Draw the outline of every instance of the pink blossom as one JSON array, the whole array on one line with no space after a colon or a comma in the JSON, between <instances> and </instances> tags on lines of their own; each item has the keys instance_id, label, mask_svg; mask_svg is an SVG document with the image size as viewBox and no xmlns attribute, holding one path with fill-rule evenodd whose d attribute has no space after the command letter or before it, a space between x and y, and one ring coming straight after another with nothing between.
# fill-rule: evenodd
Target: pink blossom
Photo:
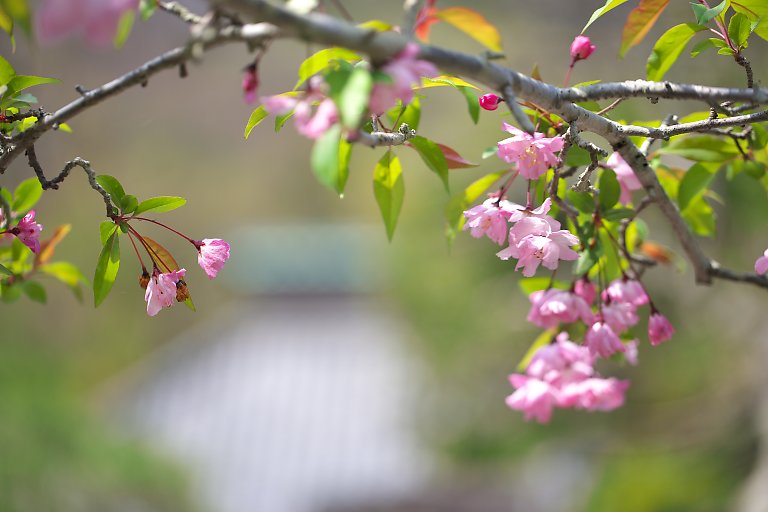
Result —
<instances>
[{"instance_id":1,"label":"pink blossom","mask_svg":"<svg viewBox=\"0 0 768 512\"><path fill-rule=\"evenodd\" d=\"M618 152L613 152L607 161L606 166L612 169L615 173L621 189L621 193L619 202L625 205L630 204L632 199L631 192L637 190L641 190L643 187L632 169L621 156Z\"/></svg>"},{"instance_id":2,"label":"pink blossom","mask_svg":"<svg viewBox=\"0 0 768 512\"><path fill-rule=\"evenodd\" d=\"M242 86L245 101L249 104L255 103L257 96L257 91L259 83L256 64L252 64L245 68L245 73L243 77Z\"/></svg>"},{"instance_id":3,"label":"pink blossom","mask_svg":"<svg viewBox=\"0 0 768 512\"><path fill-rule=\"evenodd\" d=\"M72 34L78 34L83 35L88 43L94 46L108 46L113 42L120 19L125 12L137 9L140 0L44 0L35 12L35 31L41 42L51 44L59 41Z\"/></svg>"},{"instance_id":4,"label":"pink blossom","mask_svg":"<svg viewBox=\"0 0 768 512\"><path fill-rule=\"evenodd\" d=\"M590 39L586 36L579 35L575 37L570 47L570 54L573 62L574 62L588 58L595 50L596 46L592 44Z\"/></svg>"},{"instance_id":5,"label":"pink blossom","mask_svg":"<svg viewBox=\"0 0 768 512\"><path fill-rule=\"evenodd\" d=\"M639 319L634 305L630 303L618 302L612 302L601 306L601 313L604 320L611 328L615 332L619 335L637 323Z\"/></svg>"},{"instance_id":6,"label":"pink blossom","mask_svg":"<svg viewBox=\"0 0 768 512\"><path fill-rule=\"evenodd\" d=\"M493 111L497 109L501 100L501 98L495 94L490 93L484 95L479 98L479 103L480 107L484 109L489 111Z\"/></svg>"},{"instance_id":7,"label":"pink blossom","mask_svg":"<svg viewBox=\"0 0 768 512\"><path fill-rule=\"evenodd\" d=\"M286 94L262 98L262 103L266 111L275 115L285 115L293 110L296 129L303 135L311 139L318 139L332 126L339 121L339 115L335 103L325 95L324 90L326 86L322 77L316 75L310 79L308 89L303 95L299 94L295 96ZM313 112L313 105L317 104L317 108Z\"/></svg>"},{"instance_id":8,"label":"pink blossom","mask_svg":"<svg viewBox=\"0 0 768 512\"><path fill-rule=\"evenodd\" d=\"M495 197L491 197L483 203L463 212L467 222L464 224L464 230L470 230L470 234L475 238L479 238L485 235L498 244L501 245L506 241L508 229L508 221L513 214L517 212L517 209L522 207L503 199L501 200Z\"/></svg>"},{"instance_id":9,"label":"pink blossom","mask_svg":"<svg viewBox=\"0 0 768 512\"><path fill-rule=\"evenodd\" d=\"M513 409L523 411L525 420L535 419L541 423L548 423L551 418L552 410L559 400L559 392L557 388L544 381L518 374L514 374L509 377L510 382L517 390L506 398L506 402L507 406Z\"/></svg>"},{"instance_id":10,"label":"pink blossom","mask_svg":"<svg viewBox=\"0 0 768 512\"><path fill-rule=\"evenodd\" d=\"M585 379L592 376L594 372L593 366L594 362L594 357L590 352L587 347L575 344L568 339L567 333L563 332L558 335L555 342L540 348L534 355L525 371L527 375L547 382L556 386Z\"/></svg>"},{"instance_id":11,"label":"pink blossom","mask_svg":"<svg viewBox=\"0 0 768 512\"><path fill-rule=\"evenodd\" d=\"M763 255L756 260L754 267L755 273L759 274L763 274L768 272L768 250L767 248Z\"/></svg>"},{"instance_id":12,"label":"pink blossom","mask_svg":"<svg viewBox=\"0 0 768 512\"><path fill-rule=\"evenodd\" d=\"M222 269L224 264L230 258L230 245L222 239L204 239L198 242L193 242L197 248L198 252L198 262L201 267L206 273L209 279L215 278L218 272Z\"/></svg>"},{"instance_id":13,"label":"pink blossom","mask_svg":"<svg viewBox=\"0 0 768 512\"><path fill-rule=\"evenodd\" d=\"M497 143L497 155L507 163L516 163L520 175L528 179L537 179L557 163L558 158L555 153L563 149L564 139L560 137L546 138L543 133L535 133L531 135L504 122L502 129L514 135Z\"/></svg>"},{"instance_id":14,"label":"pink blossom","mask_svg":"<svg viewBox=\"0 0 768 512\"><path fill-rule=\"evenodd\" d=\"M562 388L560 396L560 406L565 407L573 407L595 411L610 411L623 405L625 391L629 386L629 382L615 379L591 378L582 381L569 384Z\"/></svg>"},{"instance_id":15,"label":"pink blossom","mask_svg":"<svg viewBox=\"0 0 768 512\"><path fill-rule=\"evenodd\" d=\"M606 358L617 352L625 352L625 346L610 326L606 322L598 321L593 324L586 333L585 341L586 345L593 354L600 357Z\"/></svg>"},{"instance_id":16,"label":"pink blossom","mask_svg":"<svg viewBox=\"0 0 768 512\"><path fill-rule=\"evenodd\" d=\"M550 226L551 230L556 231L560 229L560 223L556 220L548 215L547 214L551 208L552 199L547 197L539 207L533 210L530 210L523 206L513 203L508 203L508 209L511 213L509 219L509 223L515 223L527 217L536 217L545 220Z\"/></svg>"},{"instance_id":17,"label":"pink blossom","mask_svg":"<svg viewBox=\"0 0 768 512\"><path fill-rule=\"evenodd\" d=\"M185 275L186 270L182 268L176 271L167 273L160 273L156 268L150 279L145 292L145 300L147 303L147 314L154 317L161 309L170 307L176 302L177 284L181 278Z\"/></svg>"},{"instance_id":18,"label":"pink blossom","mask_svg":"<svg viewBox=\"0 0 768 512\"><path fill-rule=\"evenodd\" d=\"M552 289L536 291L529 296L532 306L527 317L528 321L540 327L545 328L555 327L561 323L572 323L579 320L588 324L592 323L593 315L590 307L583 298L571 292L552 288Z\"/></svg>"},{"instance_id":19,"label":"pink blossom","mask_svg":"<svg viewBox=\"0 0 768 512\"><path fill-rule=\"evenodd\" d=\"M649 338L652 345L656 346L665 341L670 340L674 332L674 328L665 316L655 310L649 318L648 327Z\"/></svg>"},{"instance_id":20,"label":"pink blossom","mask_svg":"<svg viewBox=\"0 0 768 512\"><path fill-rule=\"evenodd\" d=\"M625 343L625 348L624 355L626 362L634 366L638 364L638 346L639 344L637 339L633 339Z\"/></svg>"},{"instance_id":21,"label":"pink blossom","mask_svg":"<svg viewBox=\"0 0 768 512\"><path fill-rule=\"evenodd\" d=\"M610 299L613 302L620 302L633 304L635 306L640 306L648 303L649 299L641 283L635 280L629 279L625 277L612 281L608 287L603 293L604 300Z\"/></svg>"},{"instance_id":22,"label":"pink blossom","mask_svg":"<svg viewBox=\"0 0 768 512\"><path fill-rule=\"evenodd\" d=\"M510 229L509 236L509 247L497 253L498 257L503 260L514 258L518 259L516 270L523 268L523 276L532 277L540 264L551 270L557 269L560 260L574 260L578 258L578 254L569 247L578 244L578 238L566 230L553 231L550 222L540 217L529 216L521 220Z\"/></svg>"},{"instance_id":23,"label":"pink blossom","mask_svg":"<svg viewBox=\"0 0 768 512\"><path fill-rule=\"evenodd\" d=\"M592 305L597 295L596 286L586 277L578 280L574 283L574 293L581 297L585 300L587 304Z\"/></svg>"},{"instance_id":24,"label":"pink blossom","mask_svg":"<svg viewBox=\"0 0 768 512\"><path fill-rule=\"evenodd\" d=\"M391 83L376 82L371 92L369 107L372 113L380 114L393 107L398 99L405 105L413 99L413 91L412 86L420 84L422 77L432 78L439 75L437 68L430 62L416 58L420 52L420 47L415 43L408 43L402 51L380 69L392 79Z\"/></svg>"},{"instance_id":25,"label":"pink blossom","mask_svg":"<svg viewBox=\"0 0 768 512\"><path fill-rule=\"evenodd\" d=\"M35 221L35 211L33 209L24 216L22 220L18 222L17 226L9 231L13 234L16 235L19 240L36 254L40 253L40 244L39 237L42 230L43 226Z\"/></svg>"}]
</instances>

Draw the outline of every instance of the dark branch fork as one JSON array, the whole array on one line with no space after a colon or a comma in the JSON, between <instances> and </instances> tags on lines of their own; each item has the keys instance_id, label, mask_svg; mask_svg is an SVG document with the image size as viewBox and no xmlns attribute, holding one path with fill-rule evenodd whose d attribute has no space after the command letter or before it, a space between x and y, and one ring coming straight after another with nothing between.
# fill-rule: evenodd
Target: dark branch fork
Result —
<instances>
[{"instance_id":1,"label":"dark branch fork","mask_svg":"<svg viewBox=\"0 0 768 512\"><path fill-rule=\"evenodd\" d=\"M768 103L768 88L724 88L639 80L562 89L541 82L492 62L488 59L433 46L423 45L419 57L430 61L446 72L467 77L483 84L505 96L515 118L524 130L532 130L530 123L520 110L515 98L534 103L561 117L569 124L577 124L580 130L594 133L606 140L633 169L651 201L656 204L668 220L692 266L698 283L709 284L713 277L751 283L768 289L768 279L752 274L741 274L724 269L704 253L676 206L666 194L644 154L628 137L636 135L660 140L684 133L703 132L719 134L719 130L768 120L768 110L742 115L653 128L620 124L575 105L577 101L639 97L655 99L694 99L728 113L747 111ZM411 39L407 35L362 28L332 17L317 13L300 15L260 0L210 0L217 13L202 17L192 27L193 36L189 44L169 51L118 78L93 90L83 91L80 97L53 113L45 116L27 131L2 142L4 151L0 158L0 174L21 154L28 151L43 134L87 109L133 86L145 84L151 76L163 70L180 66L200 56L207 49L228 42L244 42L252 46L259 46L279 37L295 38L331 46L341 46L367 54L374 63L385 62L399 53ZM396 133L384 137L377 133L372 137L359 136L359 141L371 145L390 145L404 142L406 137ZM410 24L418 2L408 1L406 5ZM743 102L747 105L724 109L722 102ZM239 25L231 20L244 20L252 23ZM219 26L215 24L222 18L230 22Z\"/></svg>"}]
</instances>

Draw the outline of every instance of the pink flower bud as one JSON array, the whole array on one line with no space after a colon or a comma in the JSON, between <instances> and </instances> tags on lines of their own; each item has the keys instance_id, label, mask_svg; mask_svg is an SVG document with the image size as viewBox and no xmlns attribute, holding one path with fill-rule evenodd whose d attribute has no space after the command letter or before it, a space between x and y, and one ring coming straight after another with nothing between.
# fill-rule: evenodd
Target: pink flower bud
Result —
<instances>
[{"instance_id":1,"label":"pink flower bud","mask_svg":"<svg viewBox=\"0 0 768 512\"><path fill-rule=\"evenodd\" d=\"M570 54L573 62L586 59L596 50L596 46L592 44L590 39L586 36L578 35L580 36L576 36L570 47Z\"/></svg>"},{"instance_id":2,"label":"pink flower bud","mask_svg":"<svg viewBox=\"0 0 768 512\"><path fill-rule=\"evenodd\" d=\"M658 312L653 312L649 319L648 326L649 338L652 345L655 346L670 339L674 333L674 328L664 315Z\"/></svg>"},{"instance_id":3,"label":"pink flower bud","mask_svg":"<svg viewBox=\"0 0 768 512\"><path fill-rule=\"evenodd\" d=\"M257 67L255 64L251 64L246 68L242 83L242 89L246 103L250 104L255 103L257 96L257 90L259 85L259 81L257 71Z\"/></svg>"},{"instance_id":4,"label":"pink flower bud","mask_svg":"<svg viewBox=\"0 0 768 512\"><path fill-rule=\"evenodd\" d=\"M479 98L480 107L486 110L490 111L497 110L499 103L503 100L494 94L490 93L484 95Z\"/></svg>"}]
</instances>

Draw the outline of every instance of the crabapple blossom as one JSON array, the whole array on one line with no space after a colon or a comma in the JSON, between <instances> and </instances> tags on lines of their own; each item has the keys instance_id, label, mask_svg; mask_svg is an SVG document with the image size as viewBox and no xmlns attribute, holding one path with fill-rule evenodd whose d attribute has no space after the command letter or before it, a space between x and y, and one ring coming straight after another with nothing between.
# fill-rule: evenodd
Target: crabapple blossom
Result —
<instances>
[{"instance_id":1,"label":"crabapple blossom","mask_svg":"<svg viewBox=\"0 0 768 512\"><path fill-rule=\"evenodd\" d=\"M170 307L176 302L177 290L177 283L182 279L185 274L186 270L182 268L176 271L165 273L160 273L159 270L155 269L146 289L145 296L145 300L147 303L147 314L154 317L161 309Z\"/></svg>"},{"instance_id":2,"label":"crabapple blossom","mask_svg":"<svg viewBox=\"0 0 768 512\"><path fill-rule=\"evenodd\" d=\"M619 202L625 205L630 204L632 199L631 195L632 191L641 190L643 187L639 180L632 169L622 157L619 153L615 152L608 158L605 165L614 171L621 190Z\"/></svg>"},{"instance_id":3,"label":"crabapple blossom","mask_svg":"<svg viewBox=\"0 0 768 512\"><path fill-rule=\"evenodd\" d=\"M580 320L588 325L592 322L593 316L591 308L583 298L569 291L551 288L546 290L535 291L528 297L532 305L527 318L529 322L543 328L555 327L561 323L572 323Z\"/></svg>"},{"instance_id":4,"label":"crabapple blossom","mask_svg":"<svg viewBox=\"0 0 768 512\"><path fill-rule=\"evenodd\" d=\"M570 54L573 62L586 59L596 50L596 46L592 44L590 38L582 35L577 35L570 46Z\"/></svg>"},{"instance_id":5,"label":"crabapple blossom","mask_svg":"<svg viewBox=\"0 0 768 512\"><path fill-rule=\"evenodd\" d=\"M324 94L325 83L320 75L310 78L308 91L303 95L298 96L280 95L266 97L261 100L266 111L275 115L283 115L293 111L296 129L299 133L311 139L318 139L332 126L340 119L335 103ZM313 114L313 105L316 101L319 103Z\"/></svg>"},{"instance_id":6,"label":"crabapple blossom","mask_svg":"<svg viewBox=\"0 0 768 512\"><path fill-rule=\"evenodd\" d=\"M585 344L593 354L600 357L606 358L617 352L624 352L626 348L609 324L603 321L596 321L588 330L585 337Z\"/></svg>"},{"instance_id":7,"label":"crabapple blossom","mask_svg":"<svg viewBox=\"0 0 768 512\"><path fill-rule=\"evenodd\" d=\"M495 197L491 197L483 203L463 212L467 222L464 224L464 230L470 230L470 234L475 238L479 238L485 235L498 244L501 245L506 241L508 229L508 222L511 216L523 207L515 204L503 199L501 200Z\"/></svg>"},{"instance_id":8,"label":"crabapple blossom","mask_svg":"<svg viewBox=\"0 0 768 512\"><path fill-rule=\"evenodd\" d=\"M513 409L523 411L525 420L535 419L540 423L547 423L550 421L553 409L560 399L560 394L558 389L547 382L537 379L518 374L514 374L509 377L510 382L516 389L512 394L507 397L506 402L507 406Z\"/></svg>"},{"instance_id":9,"label":"crabapple blossom","mask_svg":"<svg viewBox=\"0 0 768 512\"><path fill-rule=\"evenodd\" d=\"M601 378L591 378L576 382L564 386L560 392L560 406L565 407L572 407L594 411L610 411L623 405L625 392L629 385L629 381L612 378L605 379Z\"/></svg>"},{"instance_id":10,"label":"crabapple blossom","mask_svg":"<svg viewBox=\"0 0 768 512\"><path fill-rule=\"evenodd\" d=\"M380 69L392 78L392 83L376 82L371 92L369 106L371 113L380 114L393 107L398 99L404 104L410 103L413 98L413 85L420 84L422 77L433 78L439 75L437 68L430 62L416 58L420 51L420 47L414 43L408 43L402 51Z\"/></svg>"},{"instance_id":11,"label":"crabapple blossom","mask_svg":"<svg viewBox=\"0 0 768 512\"><path fill-rule=\"evenodd\" d=\"M204 239L202 240L193 242L198 251L198 263L205 272L209 279L214 279L219 271L223 268L224 263L230 258L230 245L222 239Z\"/></svg>"},{"instance_id":12,"label":"crabapple blossom","mask_svg":"<svg viewBox=\"0 0 768 512\"><path fill-rule=\"evenodd\" d=\"M638 364L638 349L639 343L637 339L633 339L625 343L624 357L627 363L634 366Z\"/></svg>"},{"instance_id":13,"label":"crabapple blossom","mask_svg":"<svg viewBox=\"0 0 768 512\"><path fill-rule=\"evenodd\" d=\"M627 330L638 322L638 316L636 312L636 308L632 303L618 302L611 302L601 306L601 314L603 319L611 328L615 332L620 334Z\"/></svg>"},{"instance_id":14,"label":"crabapple blossom","mask_svg":"<svg viewBox=\"0 0 768 512\"><path fill-rule=\"evenodd\" d=\"M514 136L497 142L497 155L506 162L516 164L519 174L527 179L537 179L557 163L558 159L555 153L563 149L564 139L559 136L551 138L546 138L543 133L536 132L531 135L505 122L501 128Z\"/></svg>"},{"instance_id":15,"label":"crabapple blossom","mask_svg":"<svg viewBox=\"0 0 768 512\"><path fill-rule=\"evenodd\" d=\"M43 226L35 221L35 211L31 210L18 222L17 226L9 232L16 235L19 240L36 254L40 253L40 244L39 237L42 230Z\"/></svg>"},{"instance_id":16,"label":"crabapple blossom","mask_svg":"<svg viewBox=\"0 0 768 512\"><path fill-rule=\"evenodd\" d=\"M585 300L587 304L591 305L594 301L597 295L597 290L595 285L586 277L578 280L574 283L574 293L581 297Z\"/></svg>"},{"instance_id":17,"label":"crabapple blossom","mask_svg":"<svg viewBox=\"0 0 768 512\"><path fill-rule=\"evenodd\" d=\"M35 12L34 24L36 34L41 42L51 44L59 41L72 34L82 34L90 45L103 47L110 45L115 37L120 19L125 12L137 9L140 0L44 0Z\"/></svg>"},{"instance_id":18,"label":"crabapple blossom","mask_svg":"<svg viewBox=\"0 0 768 512\"><path fill-rule=\"evenodd\" d=\"M242 88L245 102L249 104L255 103L257 98L257 91L259 83L256 64L251 64L245 68L245 72L242 83Z\"/></svg>"},{"instance_id":19,"label":"crabapple blossom","mask_svg":"<svg viewBox=\"0 0 768 512\"><path fill-rule=\"evenodd\" d=\"M510 229L509 236L509 246L496 254L502 260L513 258L518 259L516 270L523 268L523 276L532 277L540 264L551 270L557 269L560 260L578 260L578 254L572 250L571 246L578 244L578 238L566 230L553 231L550 222L542 218L530 216L523 219Z\"/></svg>"},{"instance_id":20,"label":"crabapple blossom","mask_svg":"<svg viewBox=\"0 0 768 512\"><path fill-rule=\"evenodd\" d=\"M491 111L497 110L498 106L501 101L501 98L495 94L490 93L484 95L479 98L479 103L480 107L486 110Z\"/></svg>"},{"instance_id":21,"label":"crabapple blossom","mask_svg":"<svg viewBox=\"0 0 768 512\"><path fill-rule=\"evenodd\" d=\"M642 285L639 281L623 277L612 281L603 293L604 300L610 299L613 302L621 302L633 304L635 306L640 306L648 303L649 299Z\"/></svg>"},{"instance_id":22,"label":"crabapple blossom","mask_svg":"<svg viewBox=\"0 0 768 512\"><path fill-rule=\"evenodd\" d=\"M755 273L760 274L765 274L768 270L768 250L767 248L763 255L756 260L754 267Z\"/></svg>"},{"instance_id":23,"label":"crabapple blossom","mask_svg":"<svg viewBox=\"0 0 768 512\"><path fill-rule=\"evenodd\" d=\"M541 347L533 356L526 370L527 375L558 386L590 377L594 375L594 357L590 352L587 347L575 344L568 339L568 334L562 331L556 338L554 343Z\"/></svg>"},{"instance_id":24,"label":"crabapple blossom","mask_svg":"<svg viewBox=\"0 0 768 512\"><path fill-rule=\"evenodd\" d=\"M657 311L653 311L648 322L648 332L651 345L656 346L665 341L670 340L675 331L673 327L666 317Z\"/></svg>"}]
</instances>

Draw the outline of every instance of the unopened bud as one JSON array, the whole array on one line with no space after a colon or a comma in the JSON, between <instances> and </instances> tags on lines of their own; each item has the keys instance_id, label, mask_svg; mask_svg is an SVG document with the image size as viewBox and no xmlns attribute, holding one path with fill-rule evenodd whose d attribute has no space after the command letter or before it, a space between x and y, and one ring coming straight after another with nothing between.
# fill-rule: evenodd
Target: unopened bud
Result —
<instances>
[{"instance_id":1,"label":"unopened bud","mask_svg":"<svg viewBox=\"0 0 768 512\"><path fill-rule=\"evenodd\" d=\"M596 47L587 36L578 35L573 41L570 48L570 54L573 62L586 59L595 51Z\"/></svg>"},{"instance_id":2,"label":"unopened bud","mask_svg":"<svg viewBox=\"0 0 768 512\"><path fill-rule=\"evenodd\" d=\"M479 98L480 107L486 110L490 111L497 110L498 106L501 101L501 98L495 94L490 93L484 95Z\"/></svg>"}]
</instances>

